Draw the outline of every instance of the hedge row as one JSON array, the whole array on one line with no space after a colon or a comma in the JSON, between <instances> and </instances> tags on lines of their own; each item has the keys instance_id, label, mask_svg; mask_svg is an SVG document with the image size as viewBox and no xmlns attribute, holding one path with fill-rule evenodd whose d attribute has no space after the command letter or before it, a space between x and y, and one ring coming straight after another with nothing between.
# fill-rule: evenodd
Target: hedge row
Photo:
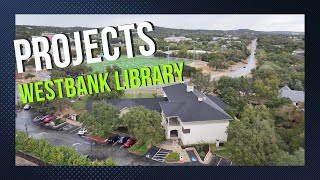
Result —
<instances>
[{"instance_id":1,"label":"hedge row","mask_svg":"<svg viewBox=\"0 0 320 180\"><path fill-rule=\"evenodd\" d=\"M54 146L49 143L46 139L38 139L27 137L26 133L22 132L16 132L16 150L26 153L30 154L38 158L42 161L51 165L70 166L114 166L117 164L109 158L103 161L92 161L86 156L77 153L76 149L72 147L68 147L63 145L59 146Z\"/></svg>"}]
</instances>

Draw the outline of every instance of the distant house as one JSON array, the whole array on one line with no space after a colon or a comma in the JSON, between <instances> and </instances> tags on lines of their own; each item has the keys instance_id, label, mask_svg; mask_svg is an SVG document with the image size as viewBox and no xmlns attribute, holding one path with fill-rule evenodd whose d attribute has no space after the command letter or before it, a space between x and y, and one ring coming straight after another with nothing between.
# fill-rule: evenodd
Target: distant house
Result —
<instances>
[{"instance_id":1,"label":"distant house","mask_svg":"<svg viewBox=\"0 0 320 180\"><path fill-rule=\"evenodd\" d=\"M213 52L201 50L187 50L188 53L203 54L207 54L206 53L208 54Z\"/></svg>"},{"instance_id":2,"label":"distant house","mask_svg":"<svg viewBox=\"0 0 320 180\"><path fill-rule=\"evenodd\" d=\"M52 41L52 39L55 34L55 33L44 32L40 35L46 37L51 41Z\"/></svg>"},{"instance_id":3,"label":"distant house","mask_svg":"<svg viewBox=\"0 0 320 180\"><path fill-rule=\"evenodd\" d=\"M305 93L304 91L300 91L292 90L287 86L282 87L279 91L278 97L280 98L285 97L286 97L292 100L292 101L295 106L299 105L299 103L303 103L305 100Z\"/></svg>"},{"instance_id":4,"label":"distant house","mask_svg":"<svg viewBox=\"0 0 320 180\"><path fill-rule=\"evenodd\" d=\"M301 55L305 53L306 52L302 49L297 49L293 51L292 54L293 55Z\"/></svg>"},{"instance_id":5,"label":"distant house","mask_svg":"<svg viewBox=\"0 0 320 180\"><path fill-rule=\"evenodd\" d=\"M123 99L107 100L107 102L117 107L120 111L120 116L128 112L131 107L144 106L146 109L153 110L160 112L162 116L162 123L158 125L161 126L165 129L165 135L167 139L179 139L185 145L204 143L210 143L223 142L227 141L227 133L226 135L227 128L232 117L223 110L231 107L217 96L208 96L194 88L193 84L178 83L180 84L170 85L162 88L163 93L163 97L149 98ZM92 104L87 104L87 111L91 112Z\"/></svg>"},{"instance_id":6,"label":"distant house","mask_svg":"<svg viewBox=\"0 0 320 180\"><path fill-rule=\"evenodd\" d=\"M179 42L186 41L190 41L193 39L189 38L188 38L181 36L177 37L174 36L170 37L164 38L164 41L169 42L177 42L178 43Z\"/></svg>"},{"instance_id":7,"label":"distant house","mask_svg":"<svg viewBox=\"0 0 320 180\"><path fill-rule=\"evenodd\" d=\"M216 41L220 39L222 37L212 37L212 41Z\"/></svg>"}]
</instances>

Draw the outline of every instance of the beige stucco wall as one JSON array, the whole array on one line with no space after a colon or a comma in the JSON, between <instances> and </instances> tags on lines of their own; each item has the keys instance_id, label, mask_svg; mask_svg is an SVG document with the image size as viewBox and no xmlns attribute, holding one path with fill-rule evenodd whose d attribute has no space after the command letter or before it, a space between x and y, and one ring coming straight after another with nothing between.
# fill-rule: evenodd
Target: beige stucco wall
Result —
<instances>
[{"instance_id":1,"label":"beige stucco wall","mask_svg":"<svg viewBox=\"0 0 320 180\"><path fill-rule=\"evenodd\" d=\"M217 139L221 142L223 142L227 141L227 133L226 133L228 125L229 125L229 121L225 120L220 120L222 121L211 121L201 122L187 123L183 123L184 130L185 129L190 129L190 133L188 134L181 134L181 140L184 145L196 144L201 143L215 143Z\"/></svg>"}]
</instances>

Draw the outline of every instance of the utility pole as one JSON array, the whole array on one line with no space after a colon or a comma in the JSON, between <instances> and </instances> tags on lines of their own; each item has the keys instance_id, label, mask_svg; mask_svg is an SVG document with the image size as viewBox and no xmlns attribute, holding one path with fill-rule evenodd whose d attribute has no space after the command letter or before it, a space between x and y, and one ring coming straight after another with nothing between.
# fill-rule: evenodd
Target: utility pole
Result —
<instances>
[{"instance_id":1,"label":"utility pole","mask_svg":"<svg viewBox=\"0 0 320 180\"><path fill-rule=\"evenodd\" d=\"M167 63L169 64L169 46L166 46L168 49L167 53L168 52L167 56L167 60L168 62Z\"/></svg>"},{"instance_id":2,"label":"utility pole","mask_svg":"<svg viewBox=\"0 0 320 180\"><path fill-rule=\"evenodd\" d=\"M27 123L25 123L25 125L27 137L29 137L28 134Z\"/></svg>"}]
</instances>

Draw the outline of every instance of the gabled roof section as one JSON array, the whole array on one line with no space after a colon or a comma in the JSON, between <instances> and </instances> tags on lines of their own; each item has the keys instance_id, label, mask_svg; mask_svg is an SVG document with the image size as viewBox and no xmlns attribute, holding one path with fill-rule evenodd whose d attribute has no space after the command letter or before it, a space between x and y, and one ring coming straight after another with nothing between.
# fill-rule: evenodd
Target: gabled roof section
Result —
<instances>
[{"instance_id":1,"label":"gabled roof section","mask_svg":"<svg viewBox=\"0 0 320 180\"><path fill-rule=\"evenodd\" d=\"M305 100L305 93L304 91L288 90L281 89L279 95L279 97L285 97L289 98L294 102L304 102Z\"/></svg>"},{"instance_id":2,"label":"gabled roof section","mask_svg":"<svg viewBox=\"0 0 320 180\"><path fill-rule=\"evenodd\" d=\"M151 110L155 110L159 112L161 112L161 108L159 102L165 101L168 99L164 97L158 97L156 98L146 98L128 99L115 99L107 100L107 103L109 103L121 110L125 108L130 108L139 106L143 106L147 109Z\"/></svg>"},{"instance_id":3,"label":"gabled roof section","mask_svg":"<svg viewBox=\"0 0 320 180\"><path fill-rule=\"evenodd\" d=\"M222 103L222 100L218 103L223 106L221 107L210 98L201 92L195 89L191 92L187 92L187 88L186 85L181 83L182 84L177 84L165 87L163 89L165 93L168 98L169 102L164 102L166 103L161 102L160 105L166 117L172 116L176 116L180 117L181 121L186 122L200 121L217 120L230 120L232 119L223 109L227 107L227 105ZM218 102L219 101L217 98L213 98Z\"/></svg>"}]
</instances>

